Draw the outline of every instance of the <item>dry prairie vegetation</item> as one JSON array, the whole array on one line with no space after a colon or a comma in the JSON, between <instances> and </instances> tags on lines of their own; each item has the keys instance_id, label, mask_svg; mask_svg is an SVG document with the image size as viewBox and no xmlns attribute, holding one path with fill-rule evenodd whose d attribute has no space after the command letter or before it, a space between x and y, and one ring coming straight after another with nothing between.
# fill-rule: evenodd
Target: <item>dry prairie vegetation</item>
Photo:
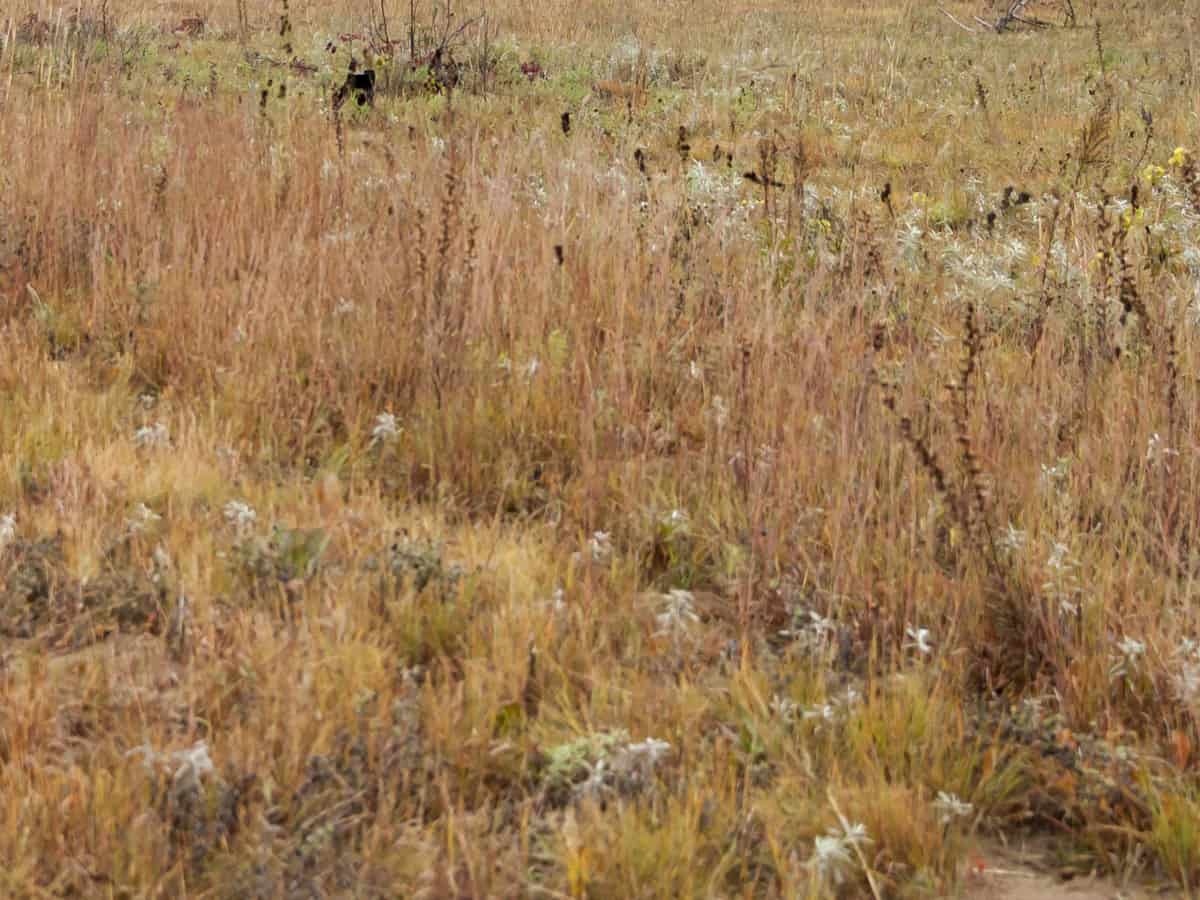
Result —
<instances>
[{"instance_id":1,"label":"dry prairie vegetation","mask_svg":"<svg viewBox=\"0 0 1200 900\"><path fill-rule=\"evenodd\" d=\"M1030 5L1027 14L1050 24L971 34L929 4L496 3L477 9L402 4L114 3L17 7L0 25L0 822L0 895L15 897L912 897L966 894L991 877L976 855L987 842L1036 840L1054 874L1095 873L1189 892L1200 878L1197 360L1200 319L1200 148L1195 1ZM352 58L378 72L373 103L331 105ZM963 25L1004 11L965 1L945 7Z\"/></svg>"}]
</instances>

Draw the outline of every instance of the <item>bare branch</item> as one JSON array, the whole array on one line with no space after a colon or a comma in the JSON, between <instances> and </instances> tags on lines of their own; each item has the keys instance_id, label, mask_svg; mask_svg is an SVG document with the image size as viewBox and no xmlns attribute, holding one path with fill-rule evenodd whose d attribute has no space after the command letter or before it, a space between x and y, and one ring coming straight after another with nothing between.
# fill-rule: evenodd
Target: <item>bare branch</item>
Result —
<instances>
[{"instance_id":1,"label":"bare branch","mask_svg":"<svg viewBox=\"0 0 1200 900\"><path fill-rule=\"evenodd\" d=\"M945 9L939 6L939 10L958 26L969 33L974 34L979 32L975 29L970 27L961 22Z\"/></svg>"},{"instance_id":2,"label":"bare branch","mask_svg":"<svg viewBox=\"0 0 1200 900\"><path fill-rule=\"evenodd\" d=\"M1022 21L1019 17L1030 0L1012 0L1007 10L996 22L994 28L997 33L1004 31L1013 21Z\"/></svg>"}]
</instances>

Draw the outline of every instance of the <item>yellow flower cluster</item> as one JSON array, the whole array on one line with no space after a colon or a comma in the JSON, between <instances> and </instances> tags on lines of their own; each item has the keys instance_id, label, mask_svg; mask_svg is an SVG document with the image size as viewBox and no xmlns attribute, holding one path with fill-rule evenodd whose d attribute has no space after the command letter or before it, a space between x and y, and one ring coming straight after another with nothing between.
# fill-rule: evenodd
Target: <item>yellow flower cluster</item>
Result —
<instances>
[{"instance_id":1,"label":"yellow flower cluster","mask_svg":"<svg viewBox=\"0 0 1200 900\"><path fill-rule=\"evenodd\" d=\"M1178 168L1182 167L1187 163L1190 158L1190 152L1185 148L1179 145L1175 150L1169 160L1169 166Z\"/></svg>"},{"instance_id":2,"label":"yellow flower cluster","mask_svg":"<svg viewBox=\"0 0 1200 900\"><path fill-rule=\"evenodd\" d=\"M1139 207L1136 212L1131 209L1127 210L1123 213L1121 221L1124 229L1128 230L1135 225L1140 225L1144 224L1145 218L1145 213L1144 209Z\"/></svg>"}]
</instances>

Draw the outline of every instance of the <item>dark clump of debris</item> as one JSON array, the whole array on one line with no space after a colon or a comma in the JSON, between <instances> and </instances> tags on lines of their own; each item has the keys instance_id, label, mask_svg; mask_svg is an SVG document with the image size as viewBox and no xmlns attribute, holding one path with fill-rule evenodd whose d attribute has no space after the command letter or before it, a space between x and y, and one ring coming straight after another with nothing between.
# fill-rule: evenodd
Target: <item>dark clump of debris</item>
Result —
<instances>
[{"instance_id":1,"label":"dark clump of debris","mask_svg":"<svg viewBox=\"0 0 1200 900\"><path fill-rule=\"evenodd\" d=\"M118 547L106 557L104 569L97 578L85 580L76 579L67 571L62 534L30 540L13 540L0 552L0 636L18 639L45 639L60 649L76 649L103 639L113 632L152 628L161 619L160 612L165 602L165 587L162 581L134 566L117 566Z\"/></svg>"},{"instance_id":2,"label":"dark clump of debris","mask_svg":"<svg viewBox=\"0 0 1200 900\"><path fill-rule=\"evenodd\" d=\"M197 885L233 861L230 848L245 840L258 848L250 860L237 863L237 871L224 873L236 886L236 893L222 896L312 898L335 896L394 897L394 883L381 875L375 878L362 848L362 837L387 810L414 808L427 793L435 772L435 759L423 739L417 677L406 672L402 691L388 706L374 695L356 698L357 722L338 731L324 752L308 755L302 779L294 790L276 793L270 776L220 761L220 749L203 740L176 751L161 750L147 744L126 751L132 763L139 759L145 773L147 819L168 839L172 861Z\"/></svg>"}]
</instances>

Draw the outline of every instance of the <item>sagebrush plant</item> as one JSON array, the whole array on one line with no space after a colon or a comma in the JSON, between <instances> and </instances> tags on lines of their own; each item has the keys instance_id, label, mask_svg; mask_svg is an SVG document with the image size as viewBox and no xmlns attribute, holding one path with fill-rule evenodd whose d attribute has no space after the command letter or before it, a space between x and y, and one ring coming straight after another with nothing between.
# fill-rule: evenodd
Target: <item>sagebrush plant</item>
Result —
<instances>
[{"instance_id":1,"label":"sagebrush plant","mask_svg":"<svg viewBox=\"0 0 1200 900\"><path fill-rule=\"evenodd\" d=\"M717 4L492 3L482 12L460 5L212 3L203 11L117 0L56 8L21 1L0 16L0 799L2 896L672 897L942 896L960 889L967 860L996 840L1039 839L1082 866L1196 889L1200 691L1195 548L1200 511L1196 396L1200 207L1191 16L1177 4L1117 4L1029 12L1052 26L968 34L934 6L798 4L733 11ZM379 67L373 102L335 103L351 64ZM426 57L461 24L461 77ZM957 1L946 9L963 22L994 14Z\"/></svg>"}]
</instances>

